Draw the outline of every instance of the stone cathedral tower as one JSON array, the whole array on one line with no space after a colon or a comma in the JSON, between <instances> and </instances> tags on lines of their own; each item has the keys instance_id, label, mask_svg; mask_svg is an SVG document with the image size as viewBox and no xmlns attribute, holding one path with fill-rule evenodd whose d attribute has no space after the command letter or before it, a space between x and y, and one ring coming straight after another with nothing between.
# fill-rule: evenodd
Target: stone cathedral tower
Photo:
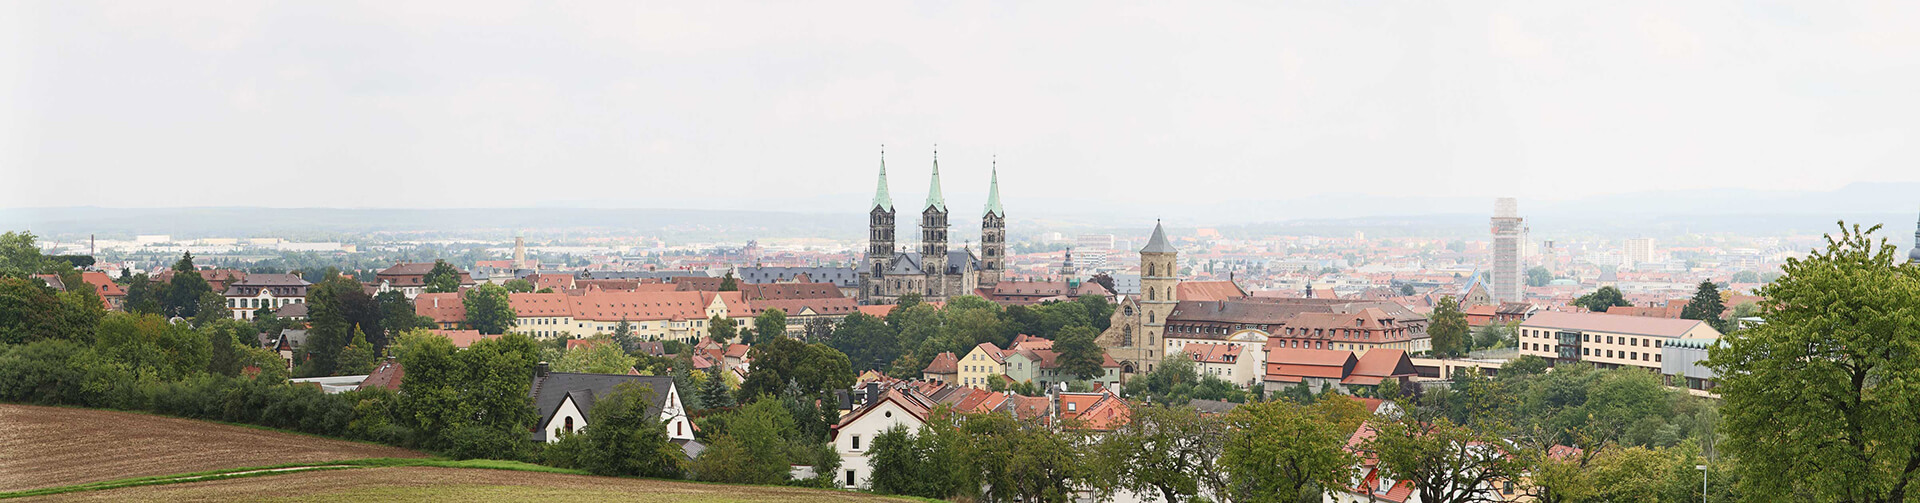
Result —
<instances>
[{"instance_id":1,"label":"stone cathedral tower","mask_svg":"<svg viewBox=\"0 0 1920 503\"><path fill-rule=\"evenodd\" d=\"M1167 319L1178 305L1178 286L1177 251L1166 238L1163 227L1157 222L1146 246L1140 250L1141 291L1139 295L1125 298L1115 310L1108 329L1099 337L1098 342L1110 356L1121 363L1124 381L1136 373L1151 372L1166 352L1163 340Z\"/></svg>"},{"instance_id":2,"label":"stone cathedral tower","mask_svg":"<svg viewBox=\"0 0 1920 503\"><path fill-rule=\"evenodd\" d=\"M946 278L948 267L947 241L948 227L948 213L941 190L937 147L934 151L932 175L928 195L922 213L921 225L923 266L927 274L926 296L935 297L944 297L949 294Z\"/></svg>"},{"instance_id":3,"label":"stone cathedral tower","mask_svg":"<svg viewBox=\"0 0 1920 503\"><path fill-rule=\"evenodd\" d=\"M1005 263L1005 212L1001 205L997 180L997 159L992 170L989 195L982 219L981 228L982 267L979 273L978 286L982 288L992 288L1002 279Z\"/></svg>"},{"instance_id":4,"label":"stone cathedral tower","mask_svg":"<svg viewBox=\"0 0 1920 503\"><path fill-rule=\"evenodd\" d=\"M881 151L881 161L876 191L870 209L870 245L865 258L865 268L862 272L863 283L861 297L877 294L885 269L893 258L895 251L895 211L889 192L883 147Z\"/></svg>"}]
</instances>

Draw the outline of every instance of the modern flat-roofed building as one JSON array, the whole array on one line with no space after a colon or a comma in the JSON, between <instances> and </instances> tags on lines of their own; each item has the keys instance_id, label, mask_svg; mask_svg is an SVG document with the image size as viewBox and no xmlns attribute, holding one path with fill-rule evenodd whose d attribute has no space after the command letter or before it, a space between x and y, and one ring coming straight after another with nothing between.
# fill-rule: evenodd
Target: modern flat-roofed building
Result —
<instances>
[{"instance_id":1,"label":"modern flat-roofed building","mask_svg":"<svg viewBox=\"0 0 1920 503\"><path fill-rule=\"evenodd\" d=\"M1517 336L1520 354L1537 356L1557 362L1586 361L1602 368L1636 367L1663 372L1663 349L1666 344L1679 339L1718 339L1722 335L1710 325L1700 320L1672 319L1590 313L1541 312L1521 323Z\"/></svg>"},{"instance_id":2,"label":"modern flat-roofed building","mask_svg":"<svg viewBox=\"0 0 1920 503\"><path fill-rule=\"evenodd\" d=\"M1685 388L1691 392L1710 393L1716 384L1717 374L1704 364L1710 348L1719 345L1720 339L1700 339L1684 338L1667 341L1661 348L1662 359L1661 364L1662 372L1667 378L1669 385Z\"/></svg>"}]
</instances>

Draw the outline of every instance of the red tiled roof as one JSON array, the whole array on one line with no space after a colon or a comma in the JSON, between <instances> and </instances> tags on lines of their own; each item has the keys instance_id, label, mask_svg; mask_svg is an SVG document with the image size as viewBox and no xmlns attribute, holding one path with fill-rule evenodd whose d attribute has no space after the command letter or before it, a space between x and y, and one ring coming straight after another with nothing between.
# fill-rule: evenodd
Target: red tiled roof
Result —
<instances>
[{"instance_id":1,"label":"red tiled roof","mask_svg":"<svg viewBox=\"0 0 1920 503\"><path fill-rule=\"evenodd\" d=\"M923 373L930 374L953 374L957 373L957 357L951 352L942 352L935 357L923 371Z\"/></svg>"},{"instance_id":2,"label":"red tiled roof","mask_svg":"<svg viewBox=\"0 0 1920 503\"><path fill-rule=\"evenodd\" d=\"M374 388L384 388L392 391L399 392L404 376L404 368L396 359L389 359L384 361L360 383L356 390L362 390Z\"/></svg>"},{"instance_id":3,"label":"red tiled roof","mask_svg":"<svg viewBox=\"0 0 1920 503\"><path fill-rule=\"evenodd\" d=\"M1369 350L1357 360L1351 372L1352 374L1376 377L1394 377L1411 376L1415 374L1406 352L1401 349L1375 348Z\"/></svg>"},{"instance_id":4,"label":"red tiled roof","mask_svg":"<svg viewBox=\"0 0 1920 503\"><path fill-rule=\"evenodd\" d=\"M810 308L816 315L835 316L842 316L856 312L860 312L860 307L855 299L842 297L829 298L762 300L753 300L748 302L747 309L747 316L755 316L768 309L777 308L789 316L796 315Z\"/></svg>"},{"instance_id":5,"label":"red tiled roof","mask_svg":"<svg viewBox=\"0 0 1920 503\"><path fill-rule=\"evenodd\" d=\"M95 286L97 293L103 297L114 297L127 295L125 289L116 283L103 272L88 271L81 273L81 279L85 282Z\"/></svg>"},{"instance_id":6,"label":"red tiled roof","mask_svg":"<svg viewBox=\"0 0 1920 503\"><path fill-rule=\"evenodd\" d=\"M517 317L525 318L538 317L566 317L571 316L571 303L565 294L555 293L510 293L509 302Z\"/></svg>"},{"instance_id":7,"label":"red tiled roof","mask_svg":"<svg viewBox=\"0 0 1920 503\"><path fill-rule=\"evenodd\" d=\"M461 293L451 292L447 293L421 293L414 300L416 315L428 317L438 323L457 323L464 322L466 318L466 311L462 301Z\"/></svg>"},{"instance_id":8,"label":"red tiled roof","mask_svg":"<svg viewBox=\"0 0 1920 503\"><path fill-rule=\"evenodd\" d=\"M1183 281L1177 284L1176 293L1176 299L1180 301L1211 301L1239 299L1248 296L1245 291L1230 281Z\"/></svg>"},{"instance_id":9,"label":"red tiled roof","mask_svg":"<svg viewBox=\"0 0 1920 503\"><path fill-rule=\"evenodd\" d=\"M474 343L480 340L499 337L498 335L490 336L483 335L477 330L442 330L436 329L431 331L432 333L446 337L453 342L456 347L463 349L469 347Z\"/></svg>"},{"instance_id":10,"label":"red tiled roof","mask_svg":"<svg viewBox=\"0 0 1920 503\"><path fill-rule=\"evenodd\" d=\"M1279 339L1271 339L1267 351L1266 380L1294 382L1303 377L1330 379L1344 379L1356 361L1352 352L1343 350L1325 350L1298 348L1280 348L1270 343Z\"/></svg>"}]
</instances>

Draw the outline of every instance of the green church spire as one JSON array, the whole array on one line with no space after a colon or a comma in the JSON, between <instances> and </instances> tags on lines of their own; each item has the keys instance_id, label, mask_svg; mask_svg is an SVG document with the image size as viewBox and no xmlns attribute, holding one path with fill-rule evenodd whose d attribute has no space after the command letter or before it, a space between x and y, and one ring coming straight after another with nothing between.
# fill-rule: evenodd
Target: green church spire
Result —
<instances>
[{"instance_id":1,"label":"green church spire","mask_svg":"<svg viewBox=\"0 0 1920 503\"><path fill-rule=\"evenodd\" d=\"M881 160L876 192L871 207L882 209L889 212L893 211L893 206L889 192L884 157L884 145L881 145Z\"/></svg>"},{"instance_id":2,"label":"green church spire","mask_svg":"<svg viewBox=\"0 0 1920 503\"><path fill-rule=\"evenodd\" d=\"M990 186L990 191L986 206L985 214L1005 218L1005 213L1001 205L998 189L997 176L997 156L994 158Z\"/></svg>"},{"instance_id":3,"label":"green church spire","mask_svg":"<svg viewBox=\"0 0 1920 503\"><path fill-rule=\"evenodd\" d=\"M943 213L947 211L941 189L937 155L937 145L935 145L934 151L933 170L927 200L925 207L937 209Z\"/></svg>"}]
</instances>

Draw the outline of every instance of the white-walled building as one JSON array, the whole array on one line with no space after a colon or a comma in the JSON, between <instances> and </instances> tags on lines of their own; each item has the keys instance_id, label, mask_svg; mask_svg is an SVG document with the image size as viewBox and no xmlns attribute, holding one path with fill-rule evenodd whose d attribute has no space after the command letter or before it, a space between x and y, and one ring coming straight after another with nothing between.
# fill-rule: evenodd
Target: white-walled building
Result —
<instances>
[{"instance_id":1,"label":"white-walled building","mask_svg":"<svg viewBox=\"0 0 1920 503\"><path fill-rule=\"evenodd\" d=\"M574 433L591 424L594 400L609 396L622 383L636 383L655 392L648 406L649 413L657 412L669 438L680 445L689 458L695 457L705 447L694 440L693 427L686 415L678 392L671 377L609 374L550 372L546 363L540 363L533 376L530 393L539 416L533 435L536 442L557 442L562 435Z\"/></svg>"}]
</instances>

